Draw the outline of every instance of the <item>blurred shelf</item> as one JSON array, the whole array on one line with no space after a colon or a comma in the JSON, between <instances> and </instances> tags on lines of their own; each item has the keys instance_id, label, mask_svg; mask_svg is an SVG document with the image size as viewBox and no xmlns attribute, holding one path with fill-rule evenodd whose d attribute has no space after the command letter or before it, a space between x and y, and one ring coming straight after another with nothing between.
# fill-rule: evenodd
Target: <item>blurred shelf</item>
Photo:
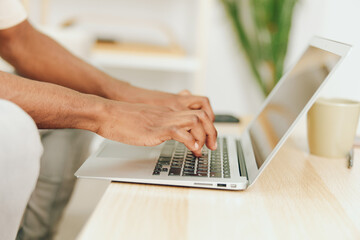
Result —
<instances>
[{"instance_id":1,"label":"blurred shelf","mask_svg":"<svg viewBox=\"0 0 360 240\"><path fill-rule=\"evenodd\" d=\"M104 67L109 67L133 69L138 69L162 71L185 72L189 72L191 73L196 71L198 66L196 57L187 56L184 50L178 45L174 44L167 46L156 46L143 44L111 42L98 42L94 46L92 52L92 62Z\"/></svg>"},{"instance_id":2,"label":"blurred shelf","mask_svg":"<svg viewBox=\"0 0 360 240\"><path fill-rule=\"evenodd\" d=\"M91 56L91 61L96 64L103 67L112 67L117 68L136 69L151 70L162 71L185 72L194 73L198 68L198 62L195 57L185 56L179 56L157 55L146 55L126 53L115 53L95 51Z\"/></svg>"},{"instance_id":3,"label":"blurred shelf","mask_svg":"<svg viewBox=\"0 0 360 240\"><path fill-rule=\"evenodd\" d=\"M93 47L93 52L104 52L120 54L125 53L145 55L164 55L176 57L184 57L186 54L185 50L181 48L181 46L175 42L173 42L167 45L159 45L142 43L122 42L117 41L112 39L97 39L97 41Z\"/></svg>"}]
</instances>

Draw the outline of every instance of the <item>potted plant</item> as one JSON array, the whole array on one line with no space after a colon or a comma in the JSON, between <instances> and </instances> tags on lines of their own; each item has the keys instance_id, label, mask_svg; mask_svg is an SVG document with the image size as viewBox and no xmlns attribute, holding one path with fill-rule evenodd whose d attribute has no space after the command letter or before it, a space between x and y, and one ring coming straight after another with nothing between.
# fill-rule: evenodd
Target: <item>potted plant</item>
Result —
<instances>
[{"instance_id":1,"label":"potted plant","mask_svg":"<svg viewBox=\"0 0 360 240\"><path fill-rule=\"evenodd\" d=\"M248 61L255 78L263 93L266 97L271 91L283 74L284 62L286 56L289 37L292 21L293 11L297 0L221 0L228 15L240 44Z\"/></svg>"}]
</instances>

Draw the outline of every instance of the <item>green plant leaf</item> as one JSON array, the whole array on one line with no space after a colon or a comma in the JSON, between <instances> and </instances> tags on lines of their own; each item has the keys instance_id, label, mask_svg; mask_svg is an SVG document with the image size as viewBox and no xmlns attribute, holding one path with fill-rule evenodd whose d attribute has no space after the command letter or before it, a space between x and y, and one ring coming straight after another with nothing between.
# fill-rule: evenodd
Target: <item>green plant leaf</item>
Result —
<instances>
[{"instance_id":1,"label":"green plant leaf","mask_svg":"<svg viewBox=\"0 0 360 240\"><path fill-rule=\"evenodd\" d=\"M289 36L291 29L292 19L293 13L297 0L221 0L229 18L239 43L248 61L256 81L260 87L264 95L268 95L281 77L283 73L284 63L287 51Z\"/></svg>"}]
</instances>

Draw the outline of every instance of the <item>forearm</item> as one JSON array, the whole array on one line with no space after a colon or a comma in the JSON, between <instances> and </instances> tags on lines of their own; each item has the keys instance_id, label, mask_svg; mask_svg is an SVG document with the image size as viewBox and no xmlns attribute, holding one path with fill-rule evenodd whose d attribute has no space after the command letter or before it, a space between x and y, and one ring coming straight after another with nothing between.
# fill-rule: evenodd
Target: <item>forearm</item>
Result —
<instances>
[{"instance_id":1,"label":"forearm","mask_svg":"<svg viewBox=\"0 0 360 240\"><path fill-rule=\"evenodd\" d=\"M34 29L27 21L26 21L14 27L0 32L0 55L11 64L14 66L18 73L25 77L42 81L56 84L76 90L83 93L87 93L96 95L111 99L122 100L126 100L126 96L127 88L131 88L130 84L115 79L87 63L76 57L50 38Z\"/></svg>"},{"instance_id":2,"label":"forearm","mask_svg":"<svg viewBox=\"0 0 360 240\"><path fill-rule=\"evenodd\" d=\"M0 98L9 100L17 104L33 118L39 128L73 128L89 130L107 138L125 143L134 145L153 146L170 139L174 139L183 143L198 156L201 156L201 147L206 143L208 147L215 151L216 147L216 130L207 115L204 111L170 111L162 107L154 107L142 104L133 104L109 100L93 95L85 94L53 84L26 79L6 73L0 72Z\"/></svg>"},{"instance_id":3,"label":"forearm","mask_svg":"<svg viewBox=\"0 0 360 240\"><path fill-rule=\"evenodd\" d=\"M176 111L193 109L201 109L207 112L208 115L213 121L214 117L208 98L187 94L182 96L156 91L148 90L132 86L125 82L115 79L74 56L54 41L48 37L34 29L26 20L14 27L0 31L0 55L16 68L19 73L28 78L35 79L40 81L53 83L76 90L83 93L92 94L100 96L108 99L131 103L143 103L158 106L166 107Z\"/></svg>"},{"instance_id":4,"label":"forearm","mask_svg":"<svg viewBox=\"0 0 360 240\"><path fill-rule=\"evenodd\" d=\"M98 97L77 92L54 84L44 83L22 78L8 73L0 72L0 98L9 100L17 104L33 118L39 128L74 128L90 130L96 132L98 125L97 113L101 111L101 101L98 101Z\"/></svg>"}]
</instances>

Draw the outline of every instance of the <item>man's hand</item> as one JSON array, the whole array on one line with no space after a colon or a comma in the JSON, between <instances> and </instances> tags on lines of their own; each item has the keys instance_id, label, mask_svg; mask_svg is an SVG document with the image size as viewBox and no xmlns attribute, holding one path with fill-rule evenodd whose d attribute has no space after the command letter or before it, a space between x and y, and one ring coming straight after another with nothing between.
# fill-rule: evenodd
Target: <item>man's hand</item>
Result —
<instances>
[{"instance_id":1,"label":"man's hand","mask_svg":"<svg viewBox=\"0 0 360 240\"><path fill-rule=\"evenodd\" d=\"M141 103L166 107L175 111L194 110L202 110L206 112L210 120L214 121L214 115L211 107L208 98L204 97L191 95L189 92L177 95L158 91L147 90L133 86L127 83L116 79L75 57L54 41L32 27L27 20L11 28L0 31L0 56L6 60L15 67L18 73L27 78L34 79L45 82L49 82L69 88L84 93L97 95L109 99L133 103Z\"/></svg>"},{"instance_id":2,"label":"man's hand","mask_svg":"<svg viewBox=\"0 0 360 240\"><path fill-rule=\"evenodd\" d=\"M216 131L213 125L214 115L208 99L206 97L194 96L188 93L173 94L137 88L125 82L115 79L72 55L53 40L33 28L27 20L11 28L0 31L0 56L6 60L15 67L18 73L28 79L22 79L8 75L1 79L0 97L13 101L27 111L33 118L40 128L78 128L96 131L105 137L131 144L142 145L155 145L169 139L174 139L184 143L188 148L199 154L204 141L210 149L216 149ZM97 125L92 122L88 123L89 115L96 120L99 116L93 116L93 110L87 110L97 104L88 101L93 95L109 99L106 105L107 113L99 115L106 116ZM28 80L35 79L42 82L49 82L53 84L44 84ZM65 89L54 84L58 85L75 90ZM140 103L148 105L136 105Z\"/></svg>"},{"instance_id":3,"label":"man's hand","mask_svg":"<svg viewBox=\"0 0 360 240\"><path fill-rule=\"evenodd\" d=\"M189 91L185 90L178 94L174 94L158 91L144 89L136 87L129 85L124 85L122 81L118 81L118 83L112 82L112 87L106 92L110 93L109 99L119 100L132 103L142 103L151 105L156 106L160 106L168 108L174 111L201 110L205 111L211 121L213 122L215 118L209 99L207 97L199 96L192 95Z\"/></svg>"},{"instance_id":4,"label":"man's hand","mask_svg":"<svg viewBox=\"0 0 360 240\"><path fill-rule=\"evenodd\" d=\"M197 156L201 156L201 148L205 143L209 149L215 150L217 147L216 141L217 133L212 122L204 110L171 111L166 108L146 105L142 104L132 104L116 101L107 101L106 99L102 114L100 114L98 128L96 132L100 135L110 139L133 145L150 146L155 146L167 140L173 139L181 142Z\"/></svg>"},{"instance_id":5,"label":"man's hand","mask_svg":"<svg viewBox=\"0 0 360 240\"><path fill-rule=\"evenodd\" d=\"M216 143L217 133L212 122L206 113L202 110L173 111L163 107L140 104L136 104L106 99L93 95L80 93L76 91L53 84L45 83L22 78L11 74L0 72L0 97L11 101L22 107L34 120L39 128L72 128L89 130L99 134L106 138L133 145L150 146L157 145L167 140L173 139L183 143L197 156L201 156L201 148L205 143L212 150L216 149Z\"/></svg>"}]
</instances>

